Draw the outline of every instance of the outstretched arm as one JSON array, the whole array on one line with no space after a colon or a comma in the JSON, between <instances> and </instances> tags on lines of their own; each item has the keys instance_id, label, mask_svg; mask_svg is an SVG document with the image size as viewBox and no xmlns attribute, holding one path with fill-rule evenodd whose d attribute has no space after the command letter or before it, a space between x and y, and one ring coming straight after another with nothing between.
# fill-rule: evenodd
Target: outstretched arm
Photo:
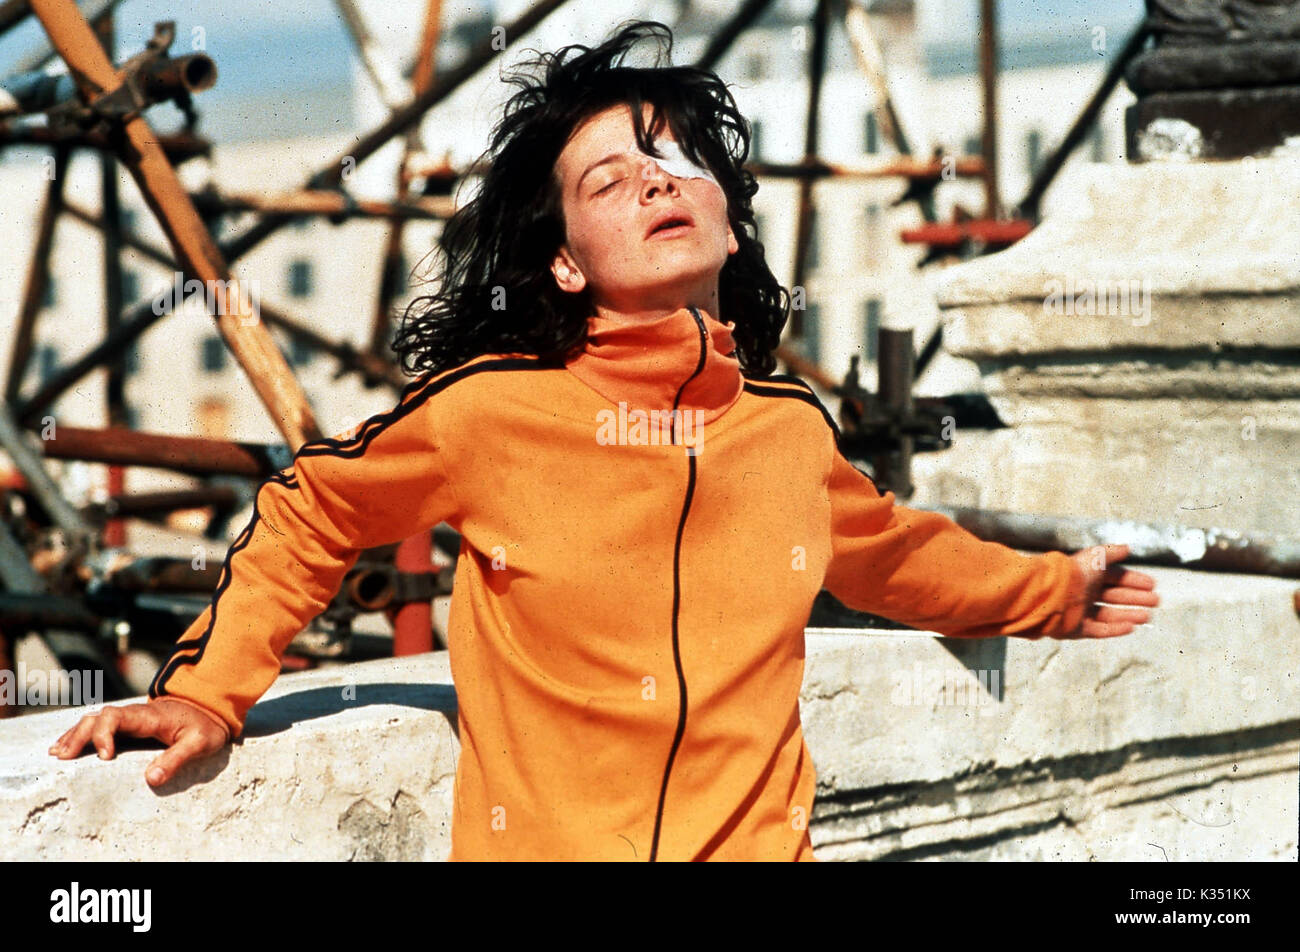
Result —
<instances>
[{"instance_id":1,"label":"outstretched arm","mask_svg":"<svg viewBox=\"0 0 1300 952\"><path fill-rule=\"evenodd\" d=\"M248 710L278 676L281 657L292 638L327 606L363 549L388 544L433 527L456 512L456 500L442 459L428 390L412 384L393 409L369 418L346 437L314 441L297 450L292 467L271 476L258 490L253 518L229 549L212 602L185 633L150 687L150 698L179 697L219 714L237 737Z\"/></svg>"},{"instance_id":2,"label":"outstretched arm","mask_svg":"<svg viewBox=\"0 0 1300 952\"><path fill-rule=\"evenodd\" d=\"M896 505L892 491L881 495L870 480L837 451L829 483L832 512L832 559L823 585L850 608L882 615L907 625L956 637L1094 638L1127 634L1150 618L1146 610L1094 606L1101 599L1127 605L1155 606L1154 581L1149 575L1111 565L1129 554L1125 546L1094 547L1071 556L1059 551L1024 557L1003 544L982 541L943 515Z\"/></svg>"},{"instance_id":3,"label":"outstretched arm","mask_svg":"<svg viewBox=\"0 0 1300 952\"><path fill-rule=\"evenodd\" d=\"M247 713L278 676L281 658L292 638L327 606L362 550L395 542L458 516L458 503L442 457L428 381L423 378L407 387L393 409L371 417L349 434L307 443L296 452L292 466L269 477L257 490L252 518L228 550L212 601L184 633L150 685L148 704L110 708L85 718L58 741L50 753L63 757L77 756L92 739L102 756L112 757L114 731L161 738L170 748L149 767L150 784L164 783L183 761L241 734ZM163 769L162 779L154 780L153 767Z\"/></svg>"}]
</instances>

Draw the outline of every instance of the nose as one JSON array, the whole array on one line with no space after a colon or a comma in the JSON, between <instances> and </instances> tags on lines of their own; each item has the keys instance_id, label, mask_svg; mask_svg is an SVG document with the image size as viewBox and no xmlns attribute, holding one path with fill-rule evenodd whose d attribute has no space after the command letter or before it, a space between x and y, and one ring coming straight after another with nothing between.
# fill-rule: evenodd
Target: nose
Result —
<instances>
[{"instance_id":1,"label":"nose","mask_svg":"<svg viewBox=\"0 0 1300 952\"><path fill-rule=\"evenodd\" d=\"M654 195L659 189L665 189L671 194L680 194L680 189L676 178L668 173L650 156L646 156L642 162L641 175L643 182L643 196L648 198Z\"/></svg>"}]
</instances>

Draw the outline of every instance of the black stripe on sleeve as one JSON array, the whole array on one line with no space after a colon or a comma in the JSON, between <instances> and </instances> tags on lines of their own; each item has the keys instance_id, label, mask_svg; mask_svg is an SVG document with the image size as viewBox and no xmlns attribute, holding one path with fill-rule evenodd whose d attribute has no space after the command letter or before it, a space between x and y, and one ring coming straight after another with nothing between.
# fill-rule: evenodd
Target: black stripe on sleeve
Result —
<instances>
[{"instance_id":1,"label":"black stripe on sleeve","mask_svg":"<svg viewBox=\"0 0 1300 952\"><path fill-rule=\"evenodd\" d=\"M337 458L360 458L379 434L455 383L481 373L526 370L554 369L564 365L555 360L524 356L498 358L462 366L433 377L426 376L413 381L404 388L397 404L390 410L370 418L356 435L347 439L326 438L305 443L294 455L295 462L301 456L333 456ZM290 469L270 475L255 494L253 514L248 524L228 549L218 584L211 602L211 616L204 632L198 638L179 642L156 674L147 692L150 699L166 696L166 683L182 665L196 665L201 661L215 626L220 599L229 586L231 579L230 563L233 556L248 545L260 517L258 502L262 488L271 482L292 490L299 488L296 474Z\"/></svg>"}]
</instances>

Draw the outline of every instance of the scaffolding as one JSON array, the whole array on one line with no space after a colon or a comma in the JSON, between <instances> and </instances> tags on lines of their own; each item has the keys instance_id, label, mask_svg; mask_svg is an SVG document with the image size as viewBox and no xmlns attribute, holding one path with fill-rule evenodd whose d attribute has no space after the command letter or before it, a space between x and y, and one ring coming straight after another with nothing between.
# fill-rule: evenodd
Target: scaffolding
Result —
<instances>
[{"instance_id":1,"label":"scaffolding","mask_svg":"<svg viewBox=\"0 0 1300 952\"><path fill-rule=\"evenodd\" d=\"M37 630L64 666L103 669L110 699L133 695L118 666L133 643L166 651L212 596L217 572L192 568L188 559L138 558L128 551L124 521L204 506L213 512L204 539L222 539L229 518L247 496L216 480L259 481L290 465L297 448L322 436L305 393L267 328L274 327L336 360L339 372L398 393L409 381L386 353L404 226L411 220L445 220L456 212L451 185L482 170L421 166L420 121L509 48L487 35L455 67L440 75L434 70L443 12L440 0L426 3L416 61L409 82L370 34L354 0L335 0L362 64L389 115L290 192L271 195L186 190L176 169L210 153L213 145L196 132L194 98L218 81L218 64L204 54L171 57L174 27L161 22L141 52L117 65L112 61L116 0L8 0L0 4L0 35L34 14L49 41L0 84L0 144L48 147L56 169L44 196L15 327L0 417L0 442L19 474L0 520L0 663L9 665L4 635ZM792 164L750 163L756 177L789 178L798 183L793 286L805 283L817 181L889 177L908 183L902 201L917 203L926 224L901 236L930 248L924 263L952 253L971 255L1005 247L1032 228L1041 195L1086 130L1146 33L1138 29L1103 85L1009 219L998 196L996 144L996 35L993 0L983 0L981 35L985 113L983 156L916 156L896 104L867 9L846 0L817 0L812 16L802 160ZM127 248L217 293L210 317L285 442L269 445L138 432L126 427L124 354L140 336L168 315L179 299L124 307L120 257ZM367 348L332 339L282 307L252 300L230 268L286 225L307 216L375 220L388 224ZM999 426L988 405L912 398L912 382L940 346L937 334L916 353L911 332L880 331L880 384L875 394L859 385L856 362L840 381L799 353L802 312L793 311L790 343L777 348L780 362L840 398L845 447L870 462L881 487L908 496L911 453L944 448L943 418ZM363 553L315 633L294 646L313 657L359 657L350 622L360 612L386 612L395 634L379 653L410 654L445 646L431 619L430 600L451 591L451 571L433 561L434 548L454 559L459 543L446 526L395 545ZM103 338L24 397L21 391L48 282L56 223L66 216L100 231L105 268L105 332ZM820 159L818 118L831 22L841 21L898 158L869 165L833 164ZM99 367L107 369L108 428L59 427L57 440L31 439L55 401ZM46 458L107 464L109 479L107 502L75 508L43 467ZM396 139L404 145L390 200L359 200L345 189L345 173ZM952 175L985 182L985 214L946 223L935 221L934 189ZM167 239L167 247L153 245L122 223L117 167L128 170ZM745 0L713 36L695 65L711 69L772 4L772 0ZM80 205L64 188L71 154L88 149L98 157L103 199L99 213ZM127 495L123 469L145 465L206 480L200 489ZM539 0L503 29L517 40L572 0ZM174 102L188 117L184 130L160 136L145 117L150 106ZM223 242L213 235L214 222L231 213L251 214L256 222ZM41 70L54 55L66 62L68 75L55 77ZM48 116L45 126L12 121L38 112Z\"/></svg>"}]
</instances>

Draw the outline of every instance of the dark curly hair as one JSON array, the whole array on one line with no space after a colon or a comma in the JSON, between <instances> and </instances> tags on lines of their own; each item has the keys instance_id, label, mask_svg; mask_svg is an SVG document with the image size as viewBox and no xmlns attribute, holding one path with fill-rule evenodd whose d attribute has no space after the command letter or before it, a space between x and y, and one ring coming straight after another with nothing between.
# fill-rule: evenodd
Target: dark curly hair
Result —
<instances>
[{"instance_id":1,"label":"dark curly hair","mask_svg":"<svg viewBox=\"0 0 1300 952\"><path fill-rule=\"evenodd\" d=\"M585 345L588 317L595 313L587 291L572 293L559 290L549 265L567 235L555 165L573 130L588 117L620 103L630 106L637 143L648 155L661 156L649 139L642 115L643 102L652 105L651 129L660 129L664 118L685 154L712 171L726 195L729 220L740 247L722 267L719 279L719 320L735 321L734 338L742 371L750 377L767 377L775 368L774 352L789 312L790 294L773 276L756 236L751 200L759 185L743 166L750 149L750 131L725 84L714 73L693 66L671 66L672 32L657 21L635 20L621 23L608 40L593 48L574 44L519 65L541 69L541 79L520 68L501 78L521 88L509 99L480 160L487 169L477 195L446 221L438 241L443 261L435 292L410 301L392 345L406 373L439 372L486 353L534 354L559 361ZM646 38L659 42L651 67L628 67L622 62L637 43ZM528 306L500 307L501 288L510 302L528 301Z\"/></svg>"}]
</instances>

